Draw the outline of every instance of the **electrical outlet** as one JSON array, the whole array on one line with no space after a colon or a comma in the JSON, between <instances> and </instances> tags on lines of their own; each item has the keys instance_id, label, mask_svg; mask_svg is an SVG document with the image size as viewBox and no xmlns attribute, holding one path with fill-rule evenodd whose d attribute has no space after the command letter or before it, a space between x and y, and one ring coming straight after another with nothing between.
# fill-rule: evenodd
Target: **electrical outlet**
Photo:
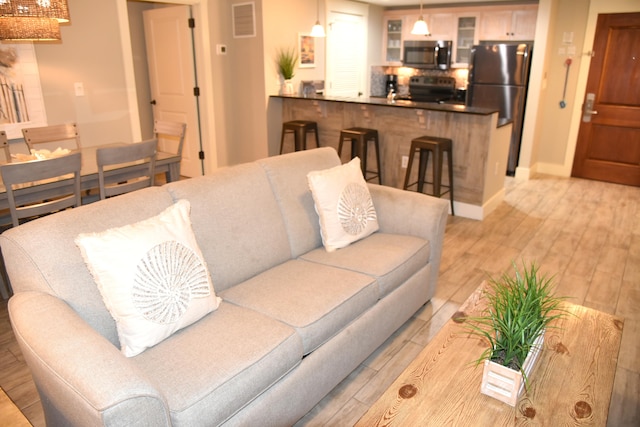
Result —
<instances>
[{"instance_id":1,"label":"electrical outlet","mask_svg":"<svg viewBox=\"0 0 640 427\"><path fill-rule=\"evenodd\" d=\"M401 161L401 167L406 169L408 165L408 156L402 156Z\"/></svg>"}]
</instances>

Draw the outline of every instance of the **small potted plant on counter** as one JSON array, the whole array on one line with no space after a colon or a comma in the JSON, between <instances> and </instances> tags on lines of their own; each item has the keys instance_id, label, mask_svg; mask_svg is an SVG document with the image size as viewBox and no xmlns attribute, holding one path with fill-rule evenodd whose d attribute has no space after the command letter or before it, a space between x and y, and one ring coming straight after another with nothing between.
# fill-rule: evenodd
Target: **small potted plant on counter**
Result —
<instances>
[{"instance_id":1,"label":"small potted plant on counter","mask_svg":"<svg viewBox=\"0 0 640 427\"><path fill-rule=\"evenodd\" d=\"M465 317L465 325L472 333L488 341L489 346L476 361L476 365L484 361L484 368L481 392L513 406L522 392L543 344L545 331L550 327L551 322L568 314L560 305L565 298L554 296L552 278L539 273L539 269L533 261L527 266L524 262L521 272L514 261L514 277L505 273L498 279L490 278L482 293L488 304L478 317Z\"/></svg>"},{"instance_id":2,"label":"small potted plant on counter","mask_svg":"<svg viewBox=\"0 0 640 427\"><path fill-rule=\"evenodd\" d=\"M298 59L298 55L295 48L290 48L284 49L284 48L277 51L276 61L279 73L282 75L284 82L282 88L282 95L292 95L294 92L293 85L291 81L295 74L295 69Z\"/></svg>"}]
</instances>

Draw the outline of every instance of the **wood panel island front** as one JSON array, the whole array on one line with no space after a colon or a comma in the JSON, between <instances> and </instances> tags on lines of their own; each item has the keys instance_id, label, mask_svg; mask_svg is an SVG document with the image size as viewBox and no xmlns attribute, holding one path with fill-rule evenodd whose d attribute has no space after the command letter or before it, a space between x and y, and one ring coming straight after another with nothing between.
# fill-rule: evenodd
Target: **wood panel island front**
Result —
<instances>
[{"instance_id":1,"label":"wood panel island front","mask_svg":"<svg viewBox=\"0 0 640 427\"><path fill-rule=\"evenodd\" d=\"M321 145L338 149L340 130L352 127L364 127L378 130L382 168L382 185L403 188L406 169L403 165L403 156L408 157L412 139L425 135L448 138L453 141L454 202L456 215L481 220L494 210L503 199L508 152L512 125L507 121L499 123L497 109L477 108L454 104L423 103L402 100L390 103L384 98L347 98L316 96L309 97L275 95L270 98L270 108L282 108L282 122L293 120L309 120L317 122ZM350 147L346 144L342 154L342 162L350 160ZM286 138L284 152L293 151L293 138ZM417 156L412 171L412 183L417 179ZM369 149L368 164L375 165L374 151ZM443 184L448 184L445 160L443 168ZM431 160L426 175L431 177ZM428 185L424 187L426 192L431 191ZM447 192L442 198L449 197Z\"/></svg>"}]
</instances>

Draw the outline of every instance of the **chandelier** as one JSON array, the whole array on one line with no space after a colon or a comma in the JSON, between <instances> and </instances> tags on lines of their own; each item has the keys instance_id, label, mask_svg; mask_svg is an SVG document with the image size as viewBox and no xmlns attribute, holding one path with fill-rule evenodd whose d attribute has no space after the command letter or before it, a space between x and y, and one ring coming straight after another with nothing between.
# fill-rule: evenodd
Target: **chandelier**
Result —
<instances>
[{"instance_id":1,"label":"chandelier","mask_svg":"<svg viewBox=\"0 0 640 427\"><path fill-rule=\"evenodd\" d=\"M69 22L69 13L67 0L0 0L0 40L35 40L44 41L61 39L60 33L59 24Z\"/></svg>"}]
</instances>

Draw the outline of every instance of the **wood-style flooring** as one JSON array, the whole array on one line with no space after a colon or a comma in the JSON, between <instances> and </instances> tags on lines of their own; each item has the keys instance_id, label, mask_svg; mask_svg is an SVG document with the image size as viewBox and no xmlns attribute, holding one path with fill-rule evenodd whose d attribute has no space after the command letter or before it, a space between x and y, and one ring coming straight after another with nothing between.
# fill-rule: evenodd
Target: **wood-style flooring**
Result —
<instances>
[{"instance_id":1,"label":"wood-style flooring","mask_svg":"<svg viewBox=\"0 0 640 427\"><path fill-rule=\"evenodd\" d=\"M538 176L524 183L507 177L505 201L482 222L450 216L447 227L439 282L435 297L299 422L295 426L352 426L439 330L460 305L488 274L497 275L511 270L511 261L536 261L544 272L555 275L559 294L570 296L573 303L580 304L623 317L625 322L608 422L611 427L640 426L640 188L569 178ZM37 393L10 328L5 301L0 306L0 385L35 427L45 425ZM11 425L11 420L3 419L4 411L0 416L0 425Z\"/></svg>"}]
</instances>

